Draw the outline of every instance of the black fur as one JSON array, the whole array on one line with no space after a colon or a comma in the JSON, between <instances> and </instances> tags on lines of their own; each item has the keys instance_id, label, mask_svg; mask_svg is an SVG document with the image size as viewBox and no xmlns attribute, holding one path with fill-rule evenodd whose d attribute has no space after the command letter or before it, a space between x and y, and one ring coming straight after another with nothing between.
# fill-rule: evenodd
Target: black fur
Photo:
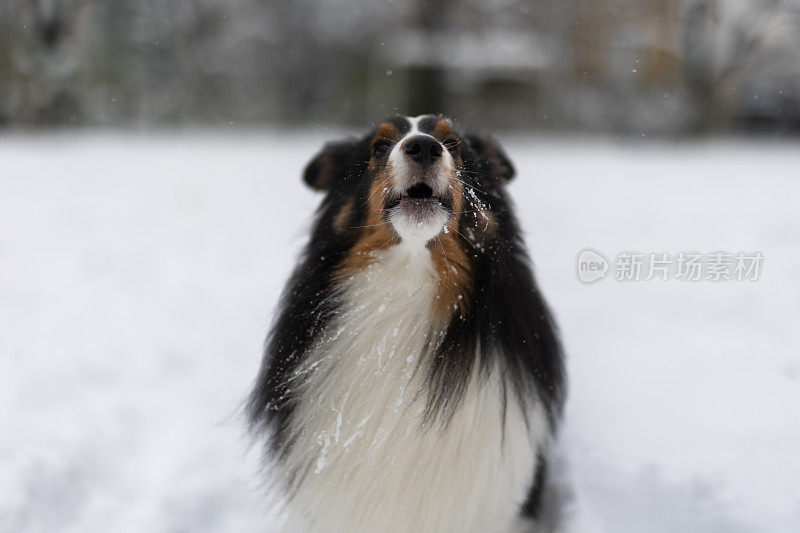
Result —
<instances>
[{"instance_id":1,"label":"black fur","mask_svg":"<svg viewBox=\"0 0 800 533\"><path fill-rule=\"evenodd\" d=\"M363 179L369 157L369 136L360 141L354 140L329 144L307 166L304 177L307 183L316 182L315 172L329 172L335 179L317 212L310 240L281 297L278 314L268 337L261 369L247 407L251 427L256 434L272 430L271 448L279 457L287 448L286 430L293 408L291 400L285 389L285 385L300 361L337 311L337 304L334 300L330 276L333 269L344 257L358 236L352 233L338 234L332 231L334 216L351 197L366 198L369 186L368 181ZM365 202L357 202L356 221L365 215L366 209ZM326 170L321 161L339 161L339 166Z\"/></svg>"},{"instance_id":2,"label":"black fur","mask_svg":"<svg viewBox=\"0 0 800 533\"><path fill-rule=\"evenodd\" d=\"M458 405L474 365L487 372L498 360L508 385L506 392L531 401L536 398L543 403L553 432L561 414L565 390L563 359L554 322L535 281L520 230L504 187L514 174L513 167L497 144L489 138L472 135L463 137L460 148L464 164L460 177L480 203L488 207L497 223L497 232L485 247L465 242L469 250L474 289L466 315L457 314L446 329L435 334L431 340L435 355L431 358L427 380L429 417L447 419ZM253 431L258 435L269 431L272 452L279 458L292 445L287 439L287 427L293 411L293 400L285 385L301 360L338 310L331 284L331 273L357 239L358 231L339 233L332 231L334 217L349 199L356 199L351 227L364 224L369 186L370 134L363 138L328 144L308 165L304 178L311 186L328 191L317 213L310 241L282 296L279 313L270 332L260 373L248 404L248 414ZM544 479L545 450L540 450L538 460L540 468L522 513L536 515ZM465 212L459 230L463 237L480 231L480 220ZM434 127L436 119L420 121L420 126ZM394 118L399 128L404 119Z\"/></svg>"}]
</instances>

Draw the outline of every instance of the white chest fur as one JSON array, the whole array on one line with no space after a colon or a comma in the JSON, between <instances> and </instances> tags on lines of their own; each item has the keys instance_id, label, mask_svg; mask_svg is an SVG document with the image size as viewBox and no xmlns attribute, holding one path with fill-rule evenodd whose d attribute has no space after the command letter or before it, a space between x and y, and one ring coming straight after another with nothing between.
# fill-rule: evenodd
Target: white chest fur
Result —
<instances>
[{"instance_id":1,"label":"white chest fur","mask_svg":"<svg viewBox=\"0 0 800 533\"><path fill-rule=\"evenodd\" d=\"M426 249L397 246L383 252L376 264L346 282L342 294L344 302L340 315L291 381L297 402L290 429L295 440L282 467L298 473L291 500L287 504L287 526L290 531L349 533L372 532L504 532L512 522L533 478L536 450L546 435L546 421L540 406L528 406L529 426L523 419L521 408L510 393L504 429L500 375L496 371L486 381L474 376L449 425L420 428L426 399L423 386L426 375L424 362L427 336L433 324L432 303L436 293L433 268Z\"/></svg>"}]
</instances>

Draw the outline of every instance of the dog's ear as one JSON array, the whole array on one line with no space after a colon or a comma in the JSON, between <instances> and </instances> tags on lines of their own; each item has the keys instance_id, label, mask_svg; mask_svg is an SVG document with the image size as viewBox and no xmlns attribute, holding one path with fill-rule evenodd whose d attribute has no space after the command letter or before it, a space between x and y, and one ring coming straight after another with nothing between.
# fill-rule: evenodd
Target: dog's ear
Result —
<instances>
[{"instance_id":1,"label":"dog's ear","mask_svg":"<svg viewBox=\"0 0 800 533\"><path fill-rule=\"evenodd\" d=\"M511 180L515 175L515 169L503 150L494 138L482 135L470 134L465 137L470 147L479 159L478 165L485 168L490 175L505 181Z\"/></svg>"},{"instance_id":2,"label":"dog's ear","mask_svg":"<svg viewBox=\"0 0 800 533\"><path fill-rule=\"evenodd\" d=\"M346 177L349 165L352 165L358 142L355 138L337 141L326 143L321 151L308 163L304 171L303 179L309 186L317 190L326 191L332 188Z\"/></svg>"}]
</instances>

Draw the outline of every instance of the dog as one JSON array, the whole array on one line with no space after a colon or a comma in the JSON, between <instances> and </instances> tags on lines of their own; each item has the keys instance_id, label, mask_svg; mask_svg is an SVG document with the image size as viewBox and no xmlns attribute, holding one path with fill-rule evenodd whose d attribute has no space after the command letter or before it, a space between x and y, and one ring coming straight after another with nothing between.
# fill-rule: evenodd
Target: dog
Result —
<instances>
[{"instance_id":1,"label":"dog","mask_svg":"<svg viewBox=\"0 0 800 533\"><path fill-rule=\"evenodd\" d=\"M554 322L534 278L505 184L515 176L514 167L496 141L486 136L459 134L451 120L439 115L388 118L365 136L327 143L305 168L304 182L325 194L315 218L309 242L284 291L247 410L252 432L263 443L272 468L270 476L283 496L283 514L287 531L348 533L359 532L504 532L539 512L550 446L561 415L565 392L563 356Z\"/></svg>"}]
</instances>

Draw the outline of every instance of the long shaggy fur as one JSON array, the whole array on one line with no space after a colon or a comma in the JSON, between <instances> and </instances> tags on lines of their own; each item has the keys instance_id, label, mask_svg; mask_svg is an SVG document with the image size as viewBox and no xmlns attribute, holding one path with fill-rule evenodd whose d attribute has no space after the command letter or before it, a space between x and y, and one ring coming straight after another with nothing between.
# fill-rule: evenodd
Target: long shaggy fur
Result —
<instances>
[{"instance_id":1,"label":"long shaggy fur","mask_svg":"<svg viewBox=\"0 0 800 533\"><path fill-rule=\"evenodd\" d=\"M262 367L247 408L254 435L264 437L275 480L285 496L287 528L295 531L506 532L518 515L537 515L550 443L561 412L565 387L562 355L552 318L536 285L504 184L513 177L513 167L493 139L475 136L457 136L446 118L391 118L363 138L328 144L306 169L305 182L326 191L304 254L285 290L268 340ZM400 237L386 220L391 198L378 202L382 180L398 179L375 146L387 138L397 145L418 132L441 141L454 170L449 187L453 211L442 235L422 246Z\"/></svg>"}]
</instances>

